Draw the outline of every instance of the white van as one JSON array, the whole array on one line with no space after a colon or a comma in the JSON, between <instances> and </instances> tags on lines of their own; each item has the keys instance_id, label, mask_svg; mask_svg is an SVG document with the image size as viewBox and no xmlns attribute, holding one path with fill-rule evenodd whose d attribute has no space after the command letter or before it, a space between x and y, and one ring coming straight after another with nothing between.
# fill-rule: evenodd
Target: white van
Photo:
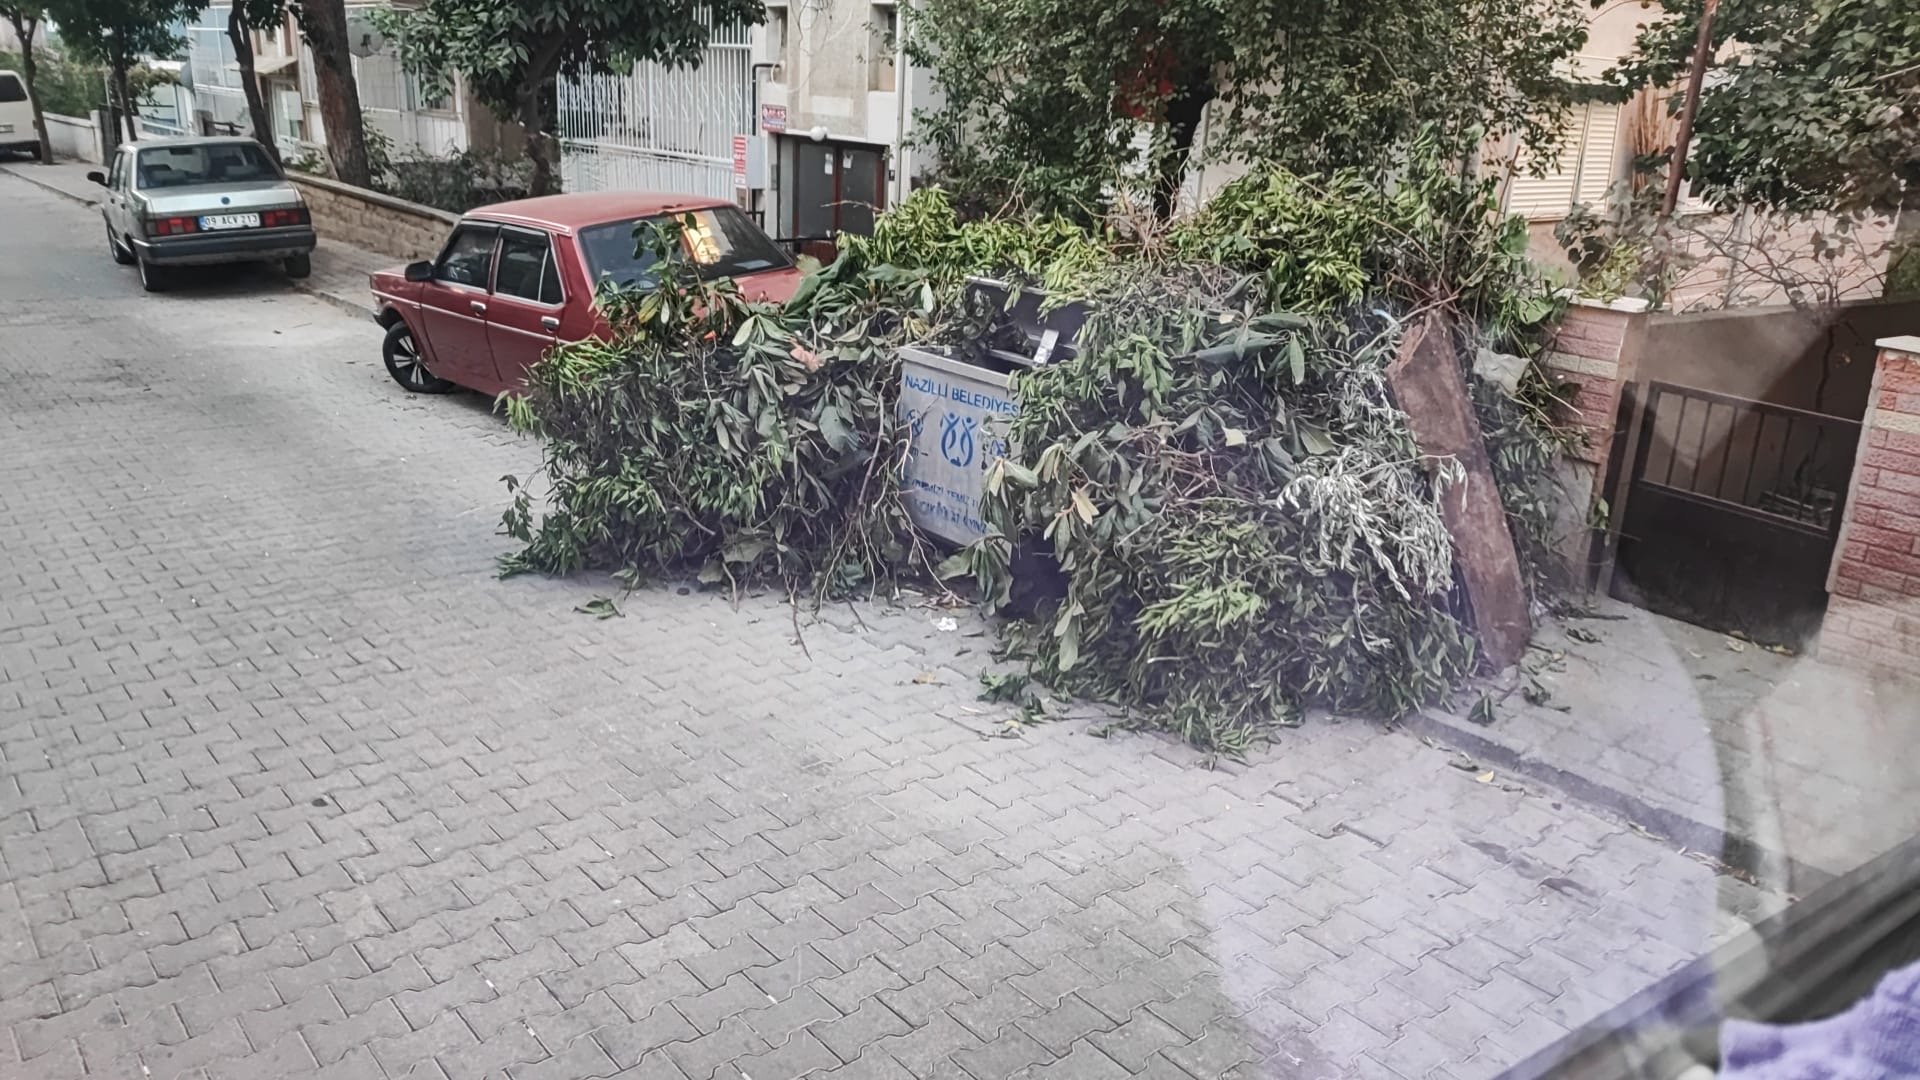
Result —
<instances>
[{"instance_id":1,"label":"white van","mask_svg":"<svg viewBox=\"0 0 1920 1080\"><path fill-rule=\"evenodd\" d=\"M33 112L24 79L12 71L0 70L0 153L11 151L27 152L38 158L40 149L38 133L34 125Z\"/></svg>"}]
</instances>

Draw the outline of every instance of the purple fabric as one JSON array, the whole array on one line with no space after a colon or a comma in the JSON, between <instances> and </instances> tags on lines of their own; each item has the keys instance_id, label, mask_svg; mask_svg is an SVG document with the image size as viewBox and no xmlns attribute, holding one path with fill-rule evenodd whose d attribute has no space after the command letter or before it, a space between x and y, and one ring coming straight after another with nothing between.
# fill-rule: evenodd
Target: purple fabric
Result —
<instances>
[{"instance_id":1,"label":"purple fabric","mask_svg":"<svg viewBox=\"0 0 1920 1080\"><path fill-rule=\"evenodd\" d=\"M1920 963L1888 973L1869 996L1845 1012L1825 1020L1790 1025L1772 1025L1736 1020L1727 1020L1721 1028L1721 1080L1891 1080L1895 1078L1920 1078Z\"/></svg>"}]
</instances>

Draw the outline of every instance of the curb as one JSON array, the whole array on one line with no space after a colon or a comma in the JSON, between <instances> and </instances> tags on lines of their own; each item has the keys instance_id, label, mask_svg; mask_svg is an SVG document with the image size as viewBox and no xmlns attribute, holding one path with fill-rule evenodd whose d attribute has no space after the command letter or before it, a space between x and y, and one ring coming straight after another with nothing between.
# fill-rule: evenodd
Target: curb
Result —
<instances>
[{"instance_id":1,"label":"curb","mask_svg":"<svg viewBox=\"0 0 1920 1080\"><path fill-rule=\"evenodd\" d=\"M1626 818L1631 823L1692 850L1717 854L1723 863L1762 879L1769 867L1785 868L1792 880L1816 886L1834 880L1835 875L1767 847L1747 837L1652 804L1639 797L1521 753L1456 724L1426 712L1414 712L1400 722L1406 729L1450 744L1477 759L1512 774L1551 785L1578 800Z\"/></svg>"},{"instance_id":2,"label":"curb","mask_svg":"<svg viewBox=\"0 0 1920 1080\"><path fill-rule=\"evenodd\" d=\"M62 197L87 206L99 206L97 201L75 193L51 182L36 177L30 169L21 169L10 166L0 166L1 171Z\"/></svg>"},{"instance_id":3,"label":"curb","mask_svg":"<svg viewBox=\"0 0 1920 1080\"><path fill-rule=\"evenodd\" d=\"M306 279L294 279L289 282L293 288L343 312L364 320L371 320L376 313L370 304L353 300L333 292L328 291Z\"/></svg>"},{"instance_id":4,"label":"curb","mask_svg":"<svg viewBox=\"0 0 1920 1080\"><path fill-rule=\"evenodd\" d=\"M375 312L370 304L353 300L326 290L305 280L294 280L289 283L297 290L314 297L348 314L362 318L372 318ZM31 169L22 169L9 166L0 166L0 171L23 180L51 193L86 206L99 206L98 202L75 193L65 188L33 175Z\"/></svg>"}]
</instances>

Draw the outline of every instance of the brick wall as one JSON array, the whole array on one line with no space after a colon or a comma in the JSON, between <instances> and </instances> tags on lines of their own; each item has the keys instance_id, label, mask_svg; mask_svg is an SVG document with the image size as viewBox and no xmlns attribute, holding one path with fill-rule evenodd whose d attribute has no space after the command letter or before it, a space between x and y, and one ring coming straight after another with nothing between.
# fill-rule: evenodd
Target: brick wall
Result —
<instances>
[{"instance_id":1,"label":"brick wall","mask_svg":"<svg viewBox=\"0 0 1920 1080\"><path fill-rule=\"evenodd\" d=\"M1572 395L1560 410L1560 419L1584 431L1587 440L1561 465L1558 487L1565 495L1557 528L1557 547L1578 580L1599 558L1590 524L1594 502L1602 496L1615 437L1616 420L1624 387L1633 379L1647 318L1644 312L1617 309L1597 302L1575 301L1558 326L1540 361L1552 378L1572 385Z\"/></svg>"},{"instance_id":2,"label":"brick wall","mask_svg":"<svg viewBox=\"0 0 1920 1080\"><path fill-rule=\"evenodd\" d=\"M1843 523L1828 580L1830 602L1818 645L1823 660L1908 675L1920 674L1920 336L1882 339Z\"/></svg>"},{"instance_id":3,"label":"brick wall","mask_svg":"<svg viewBox=\"0 0 1920 1080\"><path fill-rule=\"evenodd\" d=\"M323 240L333 240L407 261L430 258L438 253L459 216L325 178L292 173L288 177L300 187L311 212L317 233Z\"/></svg>"}]
</instances>

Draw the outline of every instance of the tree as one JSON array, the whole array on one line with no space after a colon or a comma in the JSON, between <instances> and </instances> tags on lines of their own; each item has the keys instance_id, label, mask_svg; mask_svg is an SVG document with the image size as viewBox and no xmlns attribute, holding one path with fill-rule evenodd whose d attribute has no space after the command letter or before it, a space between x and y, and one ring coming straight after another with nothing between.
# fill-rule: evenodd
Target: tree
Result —
<instances>
[{"instance_id":1,"label":"tree","mask_svg":"<svg viewBox=\"0 0 1920 1080\"><path fill-rule=\"evenodd\" d=\"M1687 170L1702 195L1723 208L1752 205L1779 212L1872 213L1896 218L1887 292L1920 289L1920 112L1920 7L1907 0L1721 0L1712 30L1719 66L1702 93ZM1635 54L1614 73L1622 87L1673 86L1682 79L1698 28L1703 0L1667 0L1669 18L1650 25L1641 34Z\"/></svg>"},{"instance_id":2,"label":"tree","mask_svg":"<svg viewBox=\"0 0 1920 1080\"><path fill-rule=\"evenodd\" d=\"M526 152L532 166L531 193L546 194L555 190L551 128L555 118L555 89L558 76L608 72L640 60L690 66L698 63L712 25L759 23L765 16L761 0L426 0L420 7L382 12L383 25L399 42L406 67L444 92L451 72L463 74L476 97L503 119L518 121L524 131Z\"/></svg>"},{"instance_id":3,"label":"tree","mask_svg":"<svg viewBox=\"0 0 1920 1080\"><path fill-rule=\"evenodd\" d=\"M107 66L112 100L125 126L126 137L137 137L137 105L143 95L135 95L129 75L145 56L175 56L184 45L172 28L198 12L206 0L51 0L46 12L59 31L61 42L80 59Z\"/></svg>"},{"instance_id":4,"label":"tree","mask_svg":"<svg viewBox=\"0 0 1920 1080\"><path fill-rule=\"evenodd\" d=\"M0 17L5 17L21 44L22 72L32 109L33 120L39 141L39 159L43 164L52 162L52 149L45 118L43 102L37 86L38 73L35 37L46 20L44 7L38 2L29 4L23 0L0 0Z\"/></svg>"},{"instance_id":5,"label":"tree","mask_svg":"<svg viewBox=\"0 0 1920 1080\"><path fill-rule=\"evenodd\" d=\"M314 56L316 81L329 158L337 179L361 187L371 187L373 182L365 138L363 116L352 64L344 0L306 0L294 8L296 18Z\"/></svg>"},{"instance_id":6,"label":"tree","mask_svg":"<svg viewBox=\"0 0 1920 1080\"><path fill-rule=\"evenodd\" d=\"M932 143L960 186L989 194L1019 195L1040 208L1087 217L1103 208L1114 181L1137 160L1133 140L1143 120L1157 123L1152 187L1161 211L1169 211L1205 118L1208 156L1313 171L1349 166L1392 169L1418 131L1432 129L1463 159L1489 139L1517 133L1536 154L1556 148L1573 90L1559 68L1584 42L1586 24L1575 9L1518 0L928 0L907 10L908 54L933 70L947 97L942 107L922 117Z\"/></svg>"},{"instance_id":7,"label":"tree","mask_svg":"<svg viewBox=\"0 0 1920 1080\"><path fill-rule=\"evenodd\" d=\"M280 26L287 9L285 0L233 0L228 16L227 35L234 49L236 62L254 136L272 158L279 162L279 151L273 132L271 117L256 74L252 32L256 29Z\"/></svg>"}]
</instances>

